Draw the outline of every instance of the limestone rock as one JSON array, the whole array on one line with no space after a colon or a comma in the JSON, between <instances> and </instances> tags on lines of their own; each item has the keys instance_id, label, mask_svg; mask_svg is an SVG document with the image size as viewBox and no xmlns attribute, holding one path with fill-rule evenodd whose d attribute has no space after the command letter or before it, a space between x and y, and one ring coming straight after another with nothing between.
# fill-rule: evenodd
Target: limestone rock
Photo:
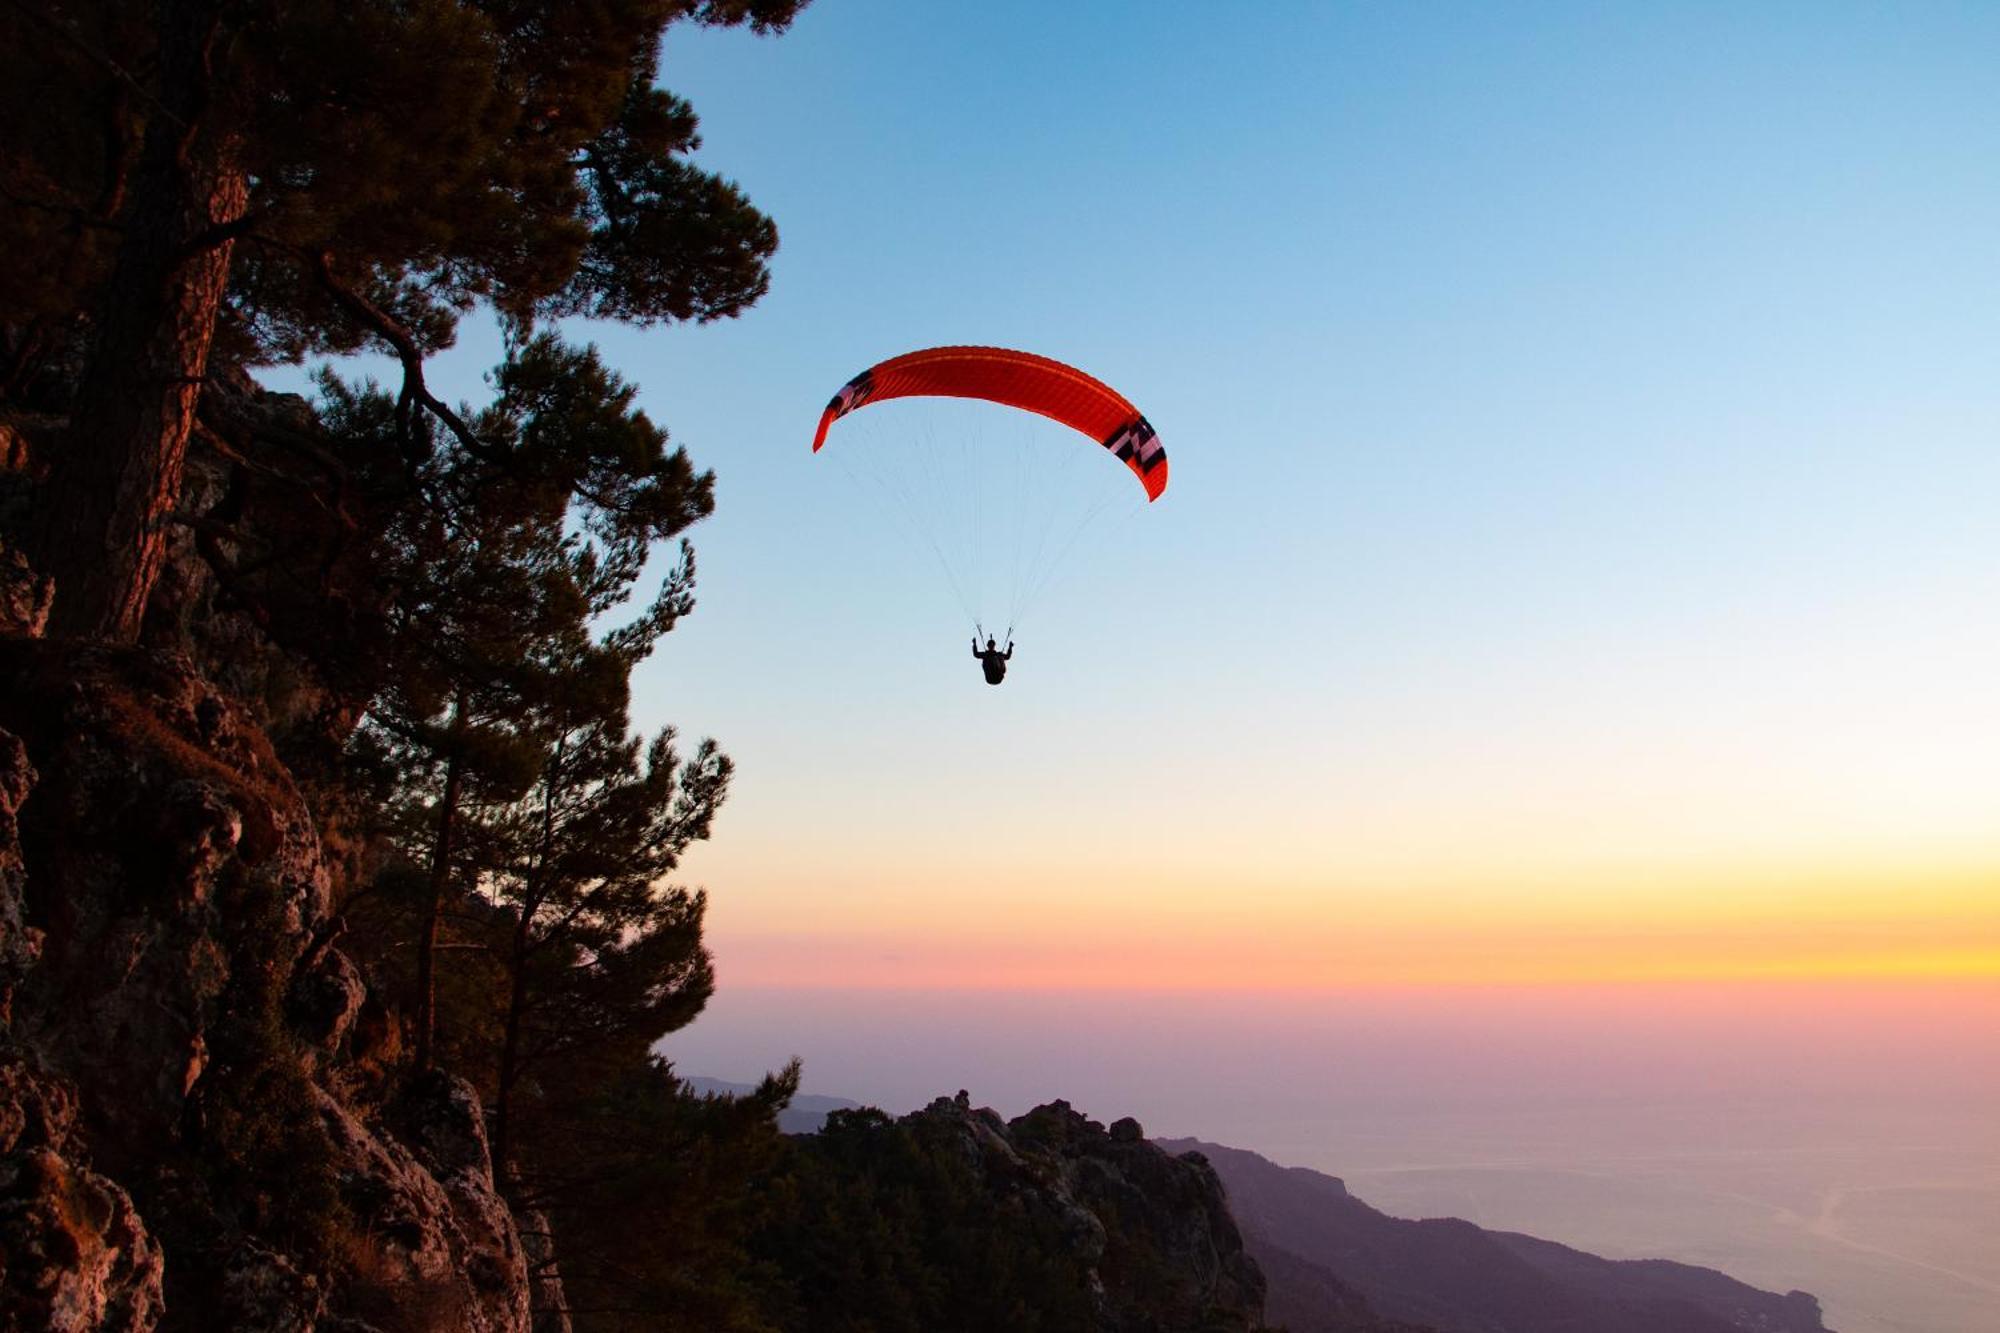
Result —
<instances>
[{"instance_id":1,"label":"limestone rock","mask_svg":"<svg viewBox=\"0 0 2000 1333\"><path fill-rule=\"evenodd\" d=\"M0 1158L0 1328L70 1333L135 1333L153 1328L163 1309L163 1260L126 1192L113 1182L47 1148L39 1147Z\"/></svg>"},{"instance_id":2,"label":"limestone rock","mask_svg":"<svg viewBox=\"0 0 2000 1333\"><path fill-rule=\"evenodd\" d=\"M471 1088L462 1081L440 1075L421 1088L404 1114L420 1124L430 1121L431 1149L416 1149L370 1125L328 1093L320 1093L319 1113L327 1136L326 1151L338 1165L342 1199L355 1221L337 1279L342 1290L337 1301L344 1313L380 1323L411 1309L424 1312L422 1327L448 1328L473 1333L525 1333L529 1326L526 1257L512 1219L492 1185L490 1168L452 1126ZM434 1152L459 1153L452 1167ZM483 1155L483 1133L476 1144Z\"/></svg>"},{"instance_id":3,"label":"limestone rock","mask_svg":"<svg viewBox=\"0 0 2000 1333\"><path fill-rule=\"evenodd\" d=\"M316 1276L302 1272L284 1255L254 1242L245 1242L231 1257L223 1273L221 1314L227 1327L249 1333L314 1333L324 1309L326 1296Z\"/></svg>"},{"instance_id":4,"label":"limestone rock","mask_svg":"<svg viewBox=\"0 0 2000 1333\"><path fill-rule=\"evenodd\" d=\"M52 581L36 574L22 553L0 542L0 634L39 638L44 631L53 603L54 589Z\"/></svg>"},{"instance_id":5,"label":"limestone rock","mask_svg":"<svg viewBox=\"0 0 2000 1333\"><path fill-rule=\"evenodd\" d=\"M436 1074L375 1112L349 1104L335 1062L369 1003L364 978L332 944L331 879L313 812L251 711L210 686L183 655L52 643L0 634L0 1002L0 1109L0 1329L150 1330L173 1299L175 1324L265 1330L426 1328L474 1333L528 1333L531 1316L527 1253L493 1178L478 1097L464 1081ZM255 1180L294 1159L299 1177L274 1191ZM272 1209L308 1209L306 1228L264 1222ZM227 1165L246 1151L266 1155L251 1173Z\"/></svg>"},{"instance_id":6,"label":"limestone rock","mask_svg":"<svg viewBox=\"0 0 2000 1333\"><path fill-rule=\"evenodd\" d=\"M17 813L35 783L36 775L22 742L10 732L0 731L0 1029L4 1029L11 1019L11 999L16 984L41 955L43 932L28 925L25 915L25 879L19 847Z\"/></svg>"},{"instance_id":7,"label":"limestone rock","mask_svg":"<svg viewBox=\"0 0 2000 1333\"><path fill-rule=\"evenodd\" d=\"M291 1014L301 1037L326 1052L336 1051L348 1037L368 997L366 983L353 961L337 949L325 949L317 960L295 977L291 992Z\"/></svg>"},{"instance_id":8,"label":"limestone rock","mask_svg":"<svg viewBox=\"0 0 2000 1333\"><path fill-rule=\"evenodd\" d=\"M1109 1130L1059 1100L1008 1122L962 1098L939 1099L911 1117L931 1132L956 1135L996 1192L1057 1221L1072 1252L1092 1266L1099 1327L1109 1333L1137 1333L1169 1327L1250 1333L1262 1326L1264 1277L1246 1253L1214 1171L1196 1155L1175 1157L1146 1141L1136 1120L1120 1120Z\"/></svg>"},{"instance_id":9,"label":"limestone rock","mask_svg":"<svg viewBox=\"0 0 2000 1333\"><path fill-rule=\"evenodd\" d=\"M79 1333L83 1330L142 1330L152 1328L163 1307L163 1258L125 1190L76 1159L78 1101L75 1089L12 1044L0 1049L0 1329Z\"/></svg>"}]
</instances>

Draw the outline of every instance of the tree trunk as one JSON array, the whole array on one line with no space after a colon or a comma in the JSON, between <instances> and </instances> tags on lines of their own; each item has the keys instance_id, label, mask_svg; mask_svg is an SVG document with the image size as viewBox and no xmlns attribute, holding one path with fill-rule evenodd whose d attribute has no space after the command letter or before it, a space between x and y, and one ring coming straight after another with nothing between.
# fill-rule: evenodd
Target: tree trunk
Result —
<instances>
[{"instance_id":1,"label":"tree trunk","mask_svg":"<svg viewBox=\"0 0 2000 1333\"><path fill-rule=\"evenodd\" d=\"M534 941L534 924L543 900L543 890L554 851L555 804L566 751L566 737L558 737L542 779L543 803L539 843L531 876L523 887L509 963L510 992L501 1053L494 1118L492 1155L496 1170L503 1170L509 1162L512 1095L519 1071L519 1048L527 985L527 968Z\"/></svg>"},{"instance_id":2,"label":"tree trunk","mask_svg":"<svg viewBox=\"0 0 2000 1333\"><path fill-rule=\"evenodd\" d=\"M124 233L73 410L70 433L35 504L29 541L32 564L56 581L50 635L136 642L146 602L167 551L170 519L180 491L186 447L228 274L231 244L215 238L215 229L242 218L249 189L232 134L218 132L206 115L218 5L181 1L161 6L160 95L150 112L128 206L119 214Z\"/></svg>"},{"instance_id":3,"label":"tree trunk","mask_svg":"<svg viewBox=\"0 0 2000 1333\"><path fill-rule=\"evenodd\" d=\"M499 1066L492 1138L492 1159L496 1173L503 1171L508 1164L510 1150L510 1113L513 1088L518 1076L519 1047L527 984L527 971L533 908L525 904L515 932L509 966L510 993Z\"/></svg>"},{"instance_id":4,"label":"tree trunk","mask_svg":"<svg viewBox=\"0 0 2000 1333\"><path fill-rule=\"evenodd\" d=\"M455 708L451 731L453 749L447 764L434 839L426 914L420 937L417 964L418 1011L416 1016L415 1061L419 1072L431 1069L434 1055L435 1013L435 959L444 899L449 884L453 838L462 779L462 713Z\"/></svg>"}]
</instances>

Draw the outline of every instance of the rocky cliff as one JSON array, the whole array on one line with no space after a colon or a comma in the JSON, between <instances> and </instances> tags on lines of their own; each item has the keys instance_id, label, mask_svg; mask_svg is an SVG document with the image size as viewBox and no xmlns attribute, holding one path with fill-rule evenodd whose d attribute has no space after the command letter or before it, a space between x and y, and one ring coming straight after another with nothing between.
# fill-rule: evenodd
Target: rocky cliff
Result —
<instances>
[{"instance_id":1,"label":"rocky cliff","mask_svg":"<svg viewBox=\"0 0 2000 1333\"><path fill-rule=\"evenodd\" d=\"M341 923L329 913L329 869L312 812L254 717L175 654L51 644L38 635L48 590L9 558L0 641L0 1265L0 1329L47 1330L183 1328L527 1330L531 1306L523 1240L494 1186L478 1099L464 1082L441 1075L374 1095L355 1033L367 987L336 943Z\"/></svg>"},{"instance_id":2,"label":"rocky cliff","mask_svg":"<svg viewBox=\"0 0 2000 1333\"><path fill-rule=\"evenodd\" d=\"M997 1113L971 1110L966 1102L941 1099L921 1114L962 1137L997 1187L1043 1191L1049 1207L1071 1218L1091 1267L1106 1329L1133 1331L1167 1328L1251 1329L1262 1323L1264 1278L1245 1250L1216 1174L1200 1153L1169 1154L1147 1141L1138 1122L1127 1117L1105 1127L1057 1100L1000 1127Z\"/></svg>"},{"instance_id":3,"label":"rocky cliff","mask_svg":"<svg viewBox=\"0 0 2000 1333\"><path fill-rule=\"evenodd\" d=\"M1161 1333L1247 1333L1262 1327L1264 1279L1245 1251L1214 1172L1198 1154L1172 1155L1150 1144L1132 1119L1105 1126L1056 1101L1008 1122L961 1093L896 1120L876 1110L833 1111L820 1133L793 1139L791 1158L775 1178L789 1212L760 1239L760 1250L795 1296L780 1325L790 1329L962 1330L966 1333Z\"/></svg>"}]
</instances>

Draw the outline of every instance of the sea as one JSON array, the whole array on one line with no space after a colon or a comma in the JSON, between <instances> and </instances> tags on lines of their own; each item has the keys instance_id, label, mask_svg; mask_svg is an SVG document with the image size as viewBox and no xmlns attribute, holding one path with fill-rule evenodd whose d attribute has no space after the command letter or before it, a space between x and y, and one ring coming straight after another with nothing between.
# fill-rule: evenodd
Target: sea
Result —
<instances>
[{"instance_id":1,"label":"sea","mask_svg":"<svg viewBox=\"0 0 2000 1333\"><path fill-rule=\"evenodd\" d=\"M799 1055L806 1090L903 1112L959 1090L1009 1116L1058 1097L1104 1122L1131 1114L1155 1137L1199 1137L1342 1178L1357 1197L1396 1217L1460 1216L1489 1228L1524 1232L1616 1259L1663 1258L1714 1268L1765 1290L1813 1292L1834 1333L2000 1333L2000 984L1959 984L1306 993L723 988L700 1020L659 1047L681 1072L747 1082Z\"/></svg>"}]
</instances>

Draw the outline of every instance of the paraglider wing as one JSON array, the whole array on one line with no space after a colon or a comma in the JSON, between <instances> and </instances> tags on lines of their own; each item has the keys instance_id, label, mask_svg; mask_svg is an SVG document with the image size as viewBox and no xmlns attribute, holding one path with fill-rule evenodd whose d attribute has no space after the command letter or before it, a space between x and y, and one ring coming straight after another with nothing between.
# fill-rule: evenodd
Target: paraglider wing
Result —
<instances>
[{"instance_id":1,"label":"paraglider wing","mask_svg":"<svg viewBox=\"0 0 2000 1333\"><path fill-rule=\"evenodd\" d=\"M916 351L881 362L851 379L828 405L819 422L813 445L814 453L823 446L833 421L867 404L900 397L945 396L982 399L1044 415L1090 437L1128 466L1146 490L1149 502L1158 498L1167 485L1168 465L1162 444L1148 421L1129 401L1090 375L1049 357L994 347L954 346Z\"/></svg>"}]
</instances>

